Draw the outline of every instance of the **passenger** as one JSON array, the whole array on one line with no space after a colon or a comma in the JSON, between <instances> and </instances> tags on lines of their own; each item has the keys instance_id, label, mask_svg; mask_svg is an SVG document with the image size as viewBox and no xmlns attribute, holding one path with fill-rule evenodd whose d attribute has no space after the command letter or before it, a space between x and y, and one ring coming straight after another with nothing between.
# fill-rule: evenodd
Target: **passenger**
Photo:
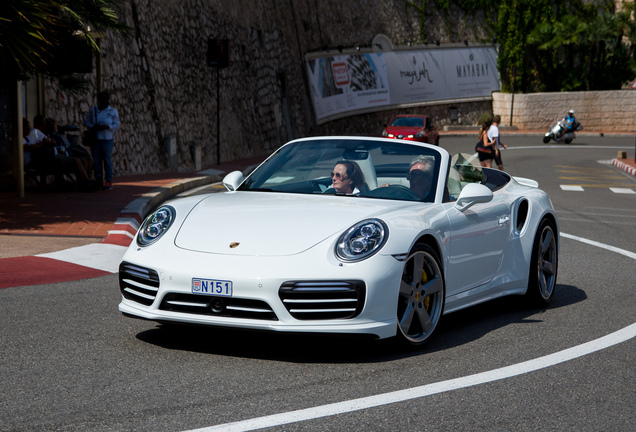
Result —
<instances>
[{"instance_id":1,"label":"passenger","mask_svg":"<svg viewBox=\"0 0 636 432\"><path fill-rule=\"evenodd\" d=\"M418 195L423 200L430 192L432 184L434 164L432 156L419 156L411 162L410 168L407 174L407 179L410 184L410 189Z\"/></svg>"},{"instance_id":2,"label":"passenger","mask_svg":"<svg viewBox=\"0 0 636 432\"><path fill-rule=\"evenodd\" d=\"M359 194L360 192L359 188L364 184L364 176L359 166L356 162L344 160L337 162L331 175L332 182L332 186L336 193L351 194Z\"/></svg>"}]
</instances>

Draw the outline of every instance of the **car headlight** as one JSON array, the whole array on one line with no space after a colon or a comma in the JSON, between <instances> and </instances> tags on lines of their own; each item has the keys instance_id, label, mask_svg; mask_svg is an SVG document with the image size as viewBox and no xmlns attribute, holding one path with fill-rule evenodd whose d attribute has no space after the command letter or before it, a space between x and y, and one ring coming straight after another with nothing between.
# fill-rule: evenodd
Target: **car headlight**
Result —
<instances>
[{"instance_id":1,"label":"car headlight","mask_svg":"<svg viewBox=\"0 0 636 432\"><path fill-rule=\"evenodd\" d=\"M169 229L175 218L176 213L173 207L165 205L159 208L147 217L142 224L139 230L137 238L137 244L140 246L148 246L156 241Z\"/></svg>"},{"instance_id":2,"label":"car headlight","mask_svg":"<svg viewBox=\"0 0 636 432\"><path fill-rule=\"evenodd\" d=\"M424 137L424 132L421 131L419 132L414 135L416 138L420 138Z\"/></svg>"},{"instance_id":3,"label":"car headlight","mask_svg":"<svg viewBox=\"0 0 636 432\"><path fill-rule=\"evenodd\" d=\"M351 227L339 238L336 248L336 256L343 261L351 262L363 260L373 255L381 249L385 243L388 237L388 228L384 222L378 219L370 219L358 223Z\"/></svg>"}]
</instances>

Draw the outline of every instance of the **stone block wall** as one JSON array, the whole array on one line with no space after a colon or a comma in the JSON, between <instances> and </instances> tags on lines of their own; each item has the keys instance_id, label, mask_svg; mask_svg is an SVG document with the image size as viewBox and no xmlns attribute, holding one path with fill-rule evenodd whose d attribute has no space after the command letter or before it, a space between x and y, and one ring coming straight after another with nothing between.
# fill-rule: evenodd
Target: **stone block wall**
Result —
<instances>
[{"instance_id":1,"label":"stone block wall","mask_svg":"<svg viewBox=\"0 0 636 432\"><path fill-rule=\"evenodd\" d=\"M420 26L417 14L402 0L325 0L318 2L299 0L232 0L127 0L120 15L122 20L133 29L128 38L109 34L101 39L103 88L111 92L111 105L118 110L122 121L121 129L116 133L113 157L115 175L195 170L197 160L192 155L200 154L200 167L210 167L221 161L268 154L288 140L299 137L324 134L379 135L383 126L396 111L385 111L348 117L318 127L315 123L306 79L304 54L326 48L369 47L374 35L385 34L397 45L419 42ZM95 100L95 94L68 95L48 81L45 91L45 115L56 118L59 124L83 124L84 117ZM454 40L449 40L446 17L432 7L428 22L440 24L426 29L429 40L439 39L444 44L483 36L480 23L456 10L450 17ZM231 67L218 70L206 66L207 38L230 39ZM406 110L429 114L443 122L448 115L449 106L430 106ZM176 138L176 154L168 155L165 137ZM488 101L475 109L488 111ZM95 85L95 73L86 76ZM217 130L217 112L221 120ZM220 84L217 99L217 76ZM472 110L472 103L464 111Z\"/></svg>"},{"instance_id":2,"label":"stone block wall","mask_svg":"<svg viewBox=\"0 0 636 432\"><path fill-rule=\"evenodd\" d=\"M569 109L573 109L577 120L584 126L585 130L590 131L636 132L636 90L617 90L610 91L571 92L520 94L513 95L508 93L493 93L492 107L494 113L501 115L502 125L511 125L519 129L530 130L547 130L555 121L564 117ZM511 104L512 106L512 124L511 121Z\"/></svg>"}]
</instances>

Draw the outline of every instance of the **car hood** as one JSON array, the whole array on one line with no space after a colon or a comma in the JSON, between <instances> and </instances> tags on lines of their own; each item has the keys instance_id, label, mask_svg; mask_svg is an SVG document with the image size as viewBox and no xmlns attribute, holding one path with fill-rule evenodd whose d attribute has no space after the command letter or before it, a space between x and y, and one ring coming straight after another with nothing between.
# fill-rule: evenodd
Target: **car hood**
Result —
<instances>
[{"instance_id":1,"label":"car hood","mask_svg":"<svg viewBox=\"0 0 636 432\"><path fill-rule=\"evenodd\" d=\"M258 192L215 193L199 202L187 216L176 235L175 242L177 247L200 252L233 255L272 256L293 255L308 249L323 241L332 235L340 233L359 221L371 217L376 217L410 204L404 202L344 196L307 195Z\"/></svg>"}]
</instances>

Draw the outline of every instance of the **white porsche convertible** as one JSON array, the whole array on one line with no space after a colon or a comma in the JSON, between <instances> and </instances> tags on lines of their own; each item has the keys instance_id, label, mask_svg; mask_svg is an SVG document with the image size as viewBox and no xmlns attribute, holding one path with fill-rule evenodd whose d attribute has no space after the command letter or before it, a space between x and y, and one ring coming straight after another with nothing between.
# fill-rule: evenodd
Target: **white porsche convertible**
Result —
<instances>
[{"instance_id":1,"label":"white porsche convertible","mask_svg":"<svg viewBox=\"0 0 636 432\"><path fill-rule=\"evenodd\" d=\"M163 204L145 219L119 267L119 281L122 297L119 309L126 316L166 323L183 323L257 330L338 334L365 334L383 338L397 336L408 344L421 345L432 336L444 314L506 295L526 295L529 301L542 307L551 301L556 284L559 242L559 223L550 199L533 180L512 177L507 173L474 165L467 154L451 157L443 148L426 144L368 137L318 137L294 140L281 147L246 178L238 171L228 174L222 182L229 191L177 199Z\"/></svg>"}]
</instances>

